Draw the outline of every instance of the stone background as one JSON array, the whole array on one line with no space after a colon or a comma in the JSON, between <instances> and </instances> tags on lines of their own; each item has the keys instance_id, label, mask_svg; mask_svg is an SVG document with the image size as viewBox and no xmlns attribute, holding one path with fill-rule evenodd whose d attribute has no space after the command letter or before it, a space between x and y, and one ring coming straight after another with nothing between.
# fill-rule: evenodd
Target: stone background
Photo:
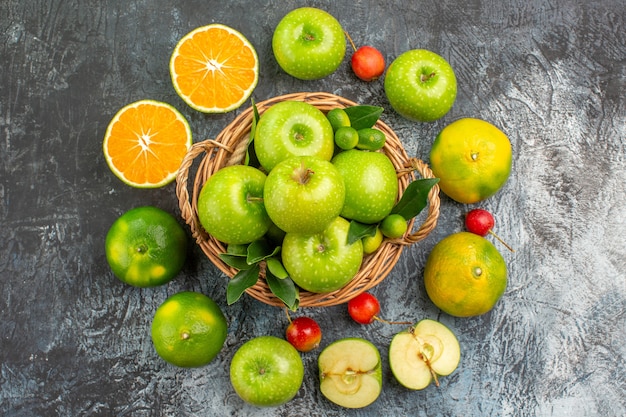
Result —
<instances>
[{"instance_id":1,"label":"stone background","mask_svg":"<svg viewBox=\"0 0 626 417\"><path fill-rule=\"evenodd\" d=\"M1 416L404 416L626 416L626 216L626 7L621 0L587 0L335 1L3 0L0 4L0 394ZM214 137L243 109L222 115L203 115L189 108L175 95L168 74L168 59L178 39L194 28L217 21L239 29L256 46L260 59L260 80L253 97L258 101L296 91L329 91L361 103L385 106L384 121L394 128L410 154L428 161L429 146L440 129L459 117L479 117L494 123L509 135L514 151L513 176L497 195L478 205L496 213L497 231L517 250L514 254L500 246L510 270L508 289L494 310L477 318L457 319L440 312L426 297L421 277L428 251L442 238L463 228L463 214L475 206L460 205L443 196L439 225L426 240L406 250L388 278L371 292L381 299L384 317L400 320L437 319L454 329L464 351L459 369L438 387L410 393L395 382L387 363L388 342L398 328L377 323L364 328L351 321L344 306L305 310L323 325L324 346L342 336L362 336L374 342L383 354L384 392L374 404L363 410L345 410L326 402L318 390L316 352L303 354L307 375L298 396L288 404L271 410L245 406L229 385L228 368L234 349L252 337L267 334L282 336L287 322L283 311L246 297L231 307L225 305L226 278L193 246L183 273L168 285L152 289L134 289L116 280L105 263L103 239L114 219L133 206L152 204L179 215L174 184L158 190L135 190L121 183L108 169L101 150L103 134L114 113L127 103L146 98L170 102L190 120L195 142ZM352 76L347 58L337 72L323 80L302 82L281 72L271 53L271 36L278 21L288 10L305 5L321 7L337 17L358 44L371 44L381 49L389 62L407 49L428 48L447 58L458 73L459 95L451 113L431 124L413 123L395 114L385 98L382 81L366 84ZM230 325L226 346L215 361L201 369L176 369L156 357L148 328L155 309L168 296L182 290L201 291L221 303Z\"/></svg>"}]
</instances>

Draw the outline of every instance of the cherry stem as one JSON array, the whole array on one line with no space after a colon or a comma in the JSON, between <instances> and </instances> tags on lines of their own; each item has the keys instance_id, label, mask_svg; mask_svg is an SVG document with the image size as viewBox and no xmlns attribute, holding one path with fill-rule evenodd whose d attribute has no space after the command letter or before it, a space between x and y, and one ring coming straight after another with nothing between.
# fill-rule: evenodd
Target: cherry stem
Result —
<instances>
[{"instance_id":1,"label":"cherry stem","mask_svg":"<svg viewBox=\"0 0 626 417\"><path fill-rule=\"evenodd\" d=\"M373 316L373 319L379 321L383 323L394 325L408 325L413 324L413 322L397 321L389 321L381 318L377 316Z\"/></svg>"},{"instance_id":2,"label":"cherry stem","mask_svg":"<svg viewBox=\"0 0 626 417\"><path fill-rule=\"evenodd\" d=\"M284 310L287 317L289 323L291 324L292 322L292 320L290 316L288 308L285 308Z\"/></svg>"},{"instance_id":3,"label":"cherry stem","mask_svg":"<svg viewBox=\"0 0 626 417\"><path fill-rule=\"evenodd\" d=\"M357 49L352 39L347 31L344 31L345 34L354 51L358 50Z\"/></svg>"},{"instance_id":4,"label":"cherry stem","mask_svg":"<svg viewBox=\"0 0 626 417\"><path fill-rule=\"evenodd\" d=\"M515 250L506 243L505 244L504 240L499 237L496 233L491 230L489 230L489 233L493 236L509 250L512 252L515 252Z\"/></svg>"}]
</instances>

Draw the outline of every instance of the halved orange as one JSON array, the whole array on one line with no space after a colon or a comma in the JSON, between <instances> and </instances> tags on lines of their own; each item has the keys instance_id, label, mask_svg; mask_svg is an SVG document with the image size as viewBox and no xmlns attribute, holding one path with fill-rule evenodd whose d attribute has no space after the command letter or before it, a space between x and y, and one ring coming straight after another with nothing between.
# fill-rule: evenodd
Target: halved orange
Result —
<instances>
[{"instance_id":1,"label":"halved orange","mask_svg":"<svg viewBox=\"0 0 626 417\"><path fill-rule=\"evenodd\" d=\"M258 83L258 56L253 46L240 32L221 24L212 24L195 29L183 37L175 47L170 60L170 73L173 85L177 93L188 105L196 110L207 113L223 113L239 108L248 98Z\"/></svg>"},{"instance_id":2,"label":"halved orange","mask_svg":"<svg viewBox=\"0 0 626 417\"><path fill-rule=\"evenodd\" d=\"M176 176L184 157L192 144L192 135L190 127L186 119L172 106L166 103L152 100L140 100L126 106L119 110L108 125L103 143L103 149L106 161L114 174L125 183L131 186L139 188L155 188L163 186L173 181Z\"/></svg>"}]
</instances>

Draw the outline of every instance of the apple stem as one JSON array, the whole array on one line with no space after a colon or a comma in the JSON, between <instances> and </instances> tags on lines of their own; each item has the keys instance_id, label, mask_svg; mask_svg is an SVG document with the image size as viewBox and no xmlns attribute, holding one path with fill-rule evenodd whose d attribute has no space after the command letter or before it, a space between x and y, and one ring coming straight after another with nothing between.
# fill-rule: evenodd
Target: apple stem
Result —
<instances>
[{"instance_id":1,"label":"apple stem","mask_svg":"<svg viewBox=\"0 0 626 417\"><path fill-rule=\"evenodd\" d=\"M285 308L284 310L288 320L289 324L293 323L292 322L292 320L290 316L288 308Z\"/></svg>"},{"instance_id":2,"label":"apple stem","mask_svg":"<svg viewBox=\"0 0 626 417\"><path fill-rule=\"evenodd\" d=\"M437 74L434 72L429 73L431 74L421 74L420 76L420 80L421 82L425 82L434 77Z\"/></svg>"},{"instance_id":3,"label":"apple stem","mask_svg":"<svg viewBox=\"0 0 626 417\"><path fill-rule=\"evenodd\" d=\"M491 230L489 230L489 233L492 235L509 250L512 252L515 252L515 250L506 243L494 232Z\"/></svg>"},{"instance_id":4,"label":"apple stem","mask_svg":"<svg viewBox=\"0 0 626 417\"><path fill-rule=\"evenodd\" d=\"M352 39L347 31L344 31L345 34L354 51L358 50L357 49Z\"/></svg>"},{"instance_id":5,"label":"apple stem","mask_svg":"<svg viewBox=\"0 0 626 417\"><path fill-rule=\"evenodd\" d=\"M381 322L384 323L392 325L402 325L413 324L413 322L397 321L389 321L381 318L377 316L374 316L373 319Z\"/></svg>"}]
</instances>

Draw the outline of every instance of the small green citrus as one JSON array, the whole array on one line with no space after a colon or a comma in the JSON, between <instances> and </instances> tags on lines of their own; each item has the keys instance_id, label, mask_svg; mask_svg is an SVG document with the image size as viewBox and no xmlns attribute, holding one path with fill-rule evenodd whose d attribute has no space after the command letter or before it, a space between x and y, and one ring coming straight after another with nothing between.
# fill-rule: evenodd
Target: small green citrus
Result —
<instances>
[{"instance_id":1,"label":"small green citrus","mask_svg":"<svg viewBox=\"0 0 626 417\"><path fill-rule=\"evenodd\" d=\"M335 133L340 127L347 127L351 126L351 122L349 117L346 111L342 108L332 108L326 115L326 116L332 127Z\"/></svg>"},{"instance_id":2,"label":"small green citrus","mask_svg":"<svg viewBox=\"0 0 626 417\"><path fill-rule=\"evenodd\" d=\"M178 292L167 299L156 309L151 328L151 337L157 354L166 361L176 366L183 367L198 367L206 365L214 359L221 350L227 335L227 322L219 306L210 298L203 294L195 292Z\"/></svg>"},{"instance_id":3,"label":"small green citrus","mask_svg":"<svg viewBox=\"0 0 626 417\"><path fill-rule=\"evenodd\" d=\"M138 287L151 287L165 284L175 277L181 270L185 262L187 251L187 237L183 229L173 216L161 209L149 205L132 209L126 212L113 223L107 234L105 242L105 251L107 260L115 276L125 283Z\"/></svg>"}]
</instances>

